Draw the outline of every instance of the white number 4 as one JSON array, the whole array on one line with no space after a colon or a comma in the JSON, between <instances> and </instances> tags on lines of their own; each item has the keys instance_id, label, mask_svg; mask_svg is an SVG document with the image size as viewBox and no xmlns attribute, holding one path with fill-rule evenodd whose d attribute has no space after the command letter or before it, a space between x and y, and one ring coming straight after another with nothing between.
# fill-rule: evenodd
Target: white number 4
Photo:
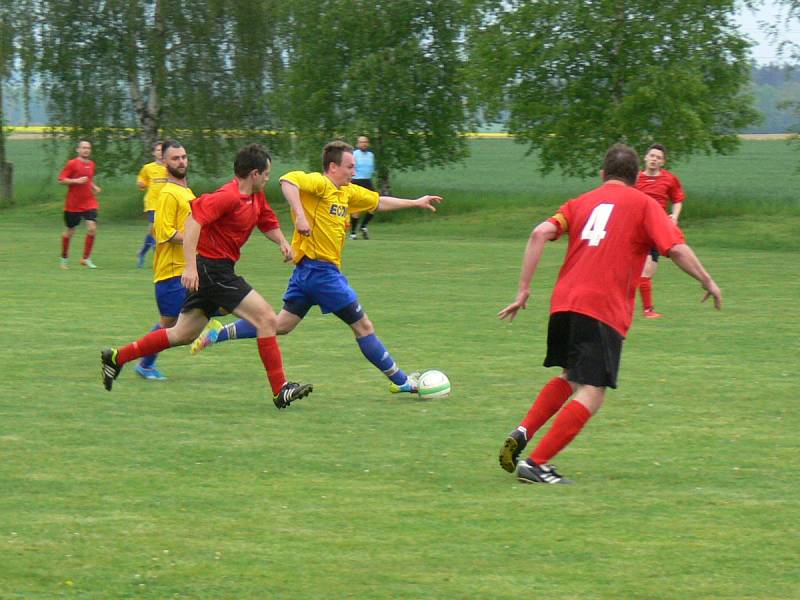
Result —
<instances>
[{"instance_id":1,"label":"white number 4","mask_svg":"<svg viewBox=\"0 0 800 600\"><path fill-rule=\"evenodd\" d=\"M581 239L589 239L589 246L598 246L602 240L606 237L606 226L614 208L613 204L604 203L598 205L592 212L583 229L581 235Z\"/></svg>"}]
</instances>

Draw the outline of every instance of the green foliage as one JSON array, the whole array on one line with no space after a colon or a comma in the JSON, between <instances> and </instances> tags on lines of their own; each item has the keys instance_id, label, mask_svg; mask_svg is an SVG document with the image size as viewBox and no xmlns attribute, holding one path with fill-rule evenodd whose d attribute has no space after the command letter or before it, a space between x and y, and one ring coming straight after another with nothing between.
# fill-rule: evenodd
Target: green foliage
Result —
<instances>
[{"instance_id":1,"label":"green foliage","mask_svg":"<svg viewBox=\"0 0 800 600\"><path fill-rule=\"evenodd\" d=\"M451 163L466 155L466 142L458 135L466 128L467 118L463 103L466 90L461 71L463 62L459 38L465 18L464 4L456 0L433 1L417 0L333 0L325 2L295 2L286 26L288 66L285 83L278 96L286 122L297 135L296 149L313 170L320 170L319 158L323 144L334 137L354 141L357 135L369 135L376 158L378 180L386 187L392 172Z\"/></svg>"},{"instance_id":2,"label":"green foliage","mask_svg":"<svg viewBox=\"0 0 800 600\"><path fill-rule=\"evenodd\" d=\"M657 141L665 144L675 158L700 152L729 154L737 145L736 131L755 121L757 115L745 90L750 75L747 57L748 44L735 30L731 20L736 3L729 1L612 2L577 3L558 0L539 2L521 0L514 2L482 1L482 25L473 32L471 51L475 84L484 103L494 112L509 109L508 129L532 150L538 150L543 171L559 168L568 174L593 174L609 145L620 140L640 148Z\"/></svg>"},{"instance_id":3,"label":"green foliage","mask_svg":"<svg viewBox=\"0 0 800 600\"><path fill-rule=\"evenodd\" d=\"M51 101L51 124L70 127L72 138L85 137L93 141L100 152L111 159L103 166L106 171L131 168L131 155L148 156L152 141L161 137L176 137L195 151L195 156L205 169L215 171L226 165L230 150L239 143L235 132L269 130L273 126L265 95L272 85L271 68L278 63L278 51L273 44L274 24L272 13L278 2L267 0L249 4L228 0L192 3L190 11L186 4L159 0L87 0L80 3L42 0L40 4L47 17L39 22L39 37L42 48L41 68L46 91Z\"/></svg>"}]
</instances>

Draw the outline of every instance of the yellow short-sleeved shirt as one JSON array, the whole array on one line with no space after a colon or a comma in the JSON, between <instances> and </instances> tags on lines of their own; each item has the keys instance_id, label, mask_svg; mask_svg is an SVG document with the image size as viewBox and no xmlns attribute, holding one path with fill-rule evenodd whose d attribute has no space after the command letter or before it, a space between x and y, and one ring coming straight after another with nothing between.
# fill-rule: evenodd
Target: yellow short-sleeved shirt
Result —
<instances>
[{"instance_id":1,"label":"yellow short-sleeved shirt","mask_svg":"<svg viewBox=\"0 0 800 600\"><path fill-rule=\"evenodd\" d=\"M184 187L173 182L167 182L161 188L155 209L154 234L156 245L153 268L154 272L154 282L158 282L163 280L182 275L185 267L185 262L182 244L171 241L176 232L183 232L186 219L191 212L190 202L196 197L190 188Z\"/></svg>"},{"instance_id":2,"label":"yellow short-sleeved shirt","mask_svg":"<svg viewBox=\"0 0 800 600\"><path fill-rule=\"evenodd\" d=\"M159 192L163 186L167 181L168 173L165 165L156 162L152 162L143 166L137 177L137 181L144 185L146 190L143 200L144 207L144 211L156 210Z\"/></svg>"},{"instance_id":3,"label":"yellow short-sleeved shirt","mask_svg":"<svg viewBox=\"0 0 800 600\"><path fill-rule=\"evenodd\" d=\"M295 264L305 257L310 259L327 261L341 267L341 257L346 235L346 224L349 219L349 212L373 212L378 208L379 194L356 185L347 185L337 188L328 177L318 172L310 173L299 171L292 171L282 176L279 180L289 182L299 187L301 203L311 229L311 236L302 236L295 230L292 240ZM296 216L292 214L293 221Z\"/></svg>"}]
</instances>

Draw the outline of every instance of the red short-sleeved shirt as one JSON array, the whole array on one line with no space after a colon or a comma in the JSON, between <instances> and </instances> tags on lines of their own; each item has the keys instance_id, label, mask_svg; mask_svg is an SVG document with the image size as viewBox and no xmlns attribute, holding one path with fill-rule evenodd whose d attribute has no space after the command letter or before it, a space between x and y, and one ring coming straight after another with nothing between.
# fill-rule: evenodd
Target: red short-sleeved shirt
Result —
<instances>
[{"instance_id":1,"label":"red short-sleeved shirt","mask_svg":"<svg viewBox=\"0 0 800 600\"><path fill-rule=\"evenodd\" d=\"M90 160L83 161L79 156L68 161L63 168L59 176L59 180L79 178L85 176L89 178L85 184L73 184L69 185L66 197L64 210L68 212L82 212L99 208L98 202L94 194L92 187L93 179L95 172L95 163Z\"/></svg>"},{"instance_id":2,"label":"red short-sleeved shirt","mask_svg":"<svg viewBox=\"0 0 800 600\"><path fill-rule=\"evenodd\" d=\"M674 245L684 242L683 233L672 222L655 200L631 187L611 182L607 182L599 187L563 205L549 221L558 226L558 236L565 232L569 235L568 249L551 298L551 313L570 311L586 315L607 324L624 336L632 323L636 288L648 253L655 246L665 256Z\"/></svg>"},{"instance_id":3,"label":"red short-sleeved shirt","mask_svg":"<svg viewBox=\"0 0 800 600\"><path fill-rule=\"evenodd\" d=\"M247 195L241 195L235 179L214 192L202 195L191 203L192 217L202 226L196 253L207 258L218 259L229 259L235 262L240 258L241 248L248 239L254 227L258 227L260 231L265 232L278 228L279 224L277 217L268 203L263 192Z\"/></svg>"},{"instance_id":4,"label":"red short-sleeved shirt","mask_svg":"<svg viewBox=\"0 0 800 600\"><path fill-rule=\"evenodd\" d=\"M680 181L677 176L667 170L661 169L659 175L654 176L648 175L644 171L640 172L636 183L635 188L645 193L656 200L664 210L667 210L669 203L678 203L683 202L685 198L685 194Z\"/></svg>"}]
</instances>

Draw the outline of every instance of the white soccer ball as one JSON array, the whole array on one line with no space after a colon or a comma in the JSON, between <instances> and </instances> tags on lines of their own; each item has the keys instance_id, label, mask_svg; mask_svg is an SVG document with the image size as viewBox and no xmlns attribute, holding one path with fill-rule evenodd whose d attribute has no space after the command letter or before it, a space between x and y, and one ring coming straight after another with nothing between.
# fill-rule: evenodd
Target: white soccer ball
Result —
<instances>
[{"instance_id":1,"label":"white soccer ball","mask_svg":"<svg viewBox=\"0 0 800 600\"><path fill-rule=\"evenodd\" d=\"M418 386L418 394L421 399L434 399L447 397L450 393L451 389L451 385L449 379L443 372L436 370L427 370L419 377Z\"/></svg>"}]
</instances>

